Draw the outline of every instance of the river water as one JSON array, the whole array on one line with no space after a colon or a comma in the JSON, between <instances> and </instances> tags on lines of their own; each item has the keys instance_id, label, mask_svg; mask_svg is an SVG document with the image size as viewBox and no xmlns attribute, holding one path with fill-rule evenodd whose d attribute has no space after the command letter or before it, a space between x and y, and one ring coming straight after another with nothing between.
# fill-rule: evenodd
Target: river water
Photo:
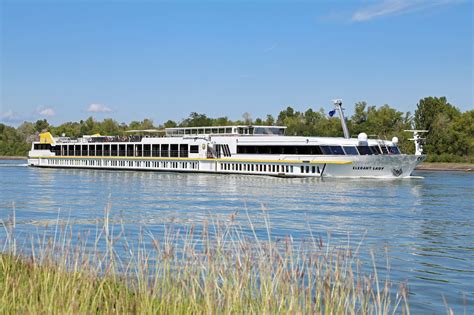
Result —
<instances>
[{"instance_id":1,"label":"river water","mask_svg":"<svg viewBox=\"0 0 474 315\"><path fill-rule=\"evenodd\" d=\"M41 224L54 224L59 214L76 225L93 225L95 218L103 216L103 211L109 202L113 213L120 213L127 223L127 229L138 229L142 225L158 229L166 223L177 222L184 225L200 223L210 217L227 217L235 212L242 225L248 224L247 213L253 220L258 234L265 238L267 232L262 221L262 208L266 209L271 225L272 237L284 237L290 235L297 240L308 237L309 230L336 244L351 242L362 247L362 259L370 260L369 252L387 253L390 261L390 278L396 282L408 282L410 307L413 313L446 314L445 303L457 313L474 314L474 174L458 172L415 172L415 178L401 180L311 179L290 179L261 176L197 174L30 168L21 161L0 161L0 219L5 222L15 213L17 228L26 239L29 232L35 232ZM4 229L0 229L0 246L6 234ZM380 268L384 271L384 259L380 259Z\"/></svg>"}]
</instances>

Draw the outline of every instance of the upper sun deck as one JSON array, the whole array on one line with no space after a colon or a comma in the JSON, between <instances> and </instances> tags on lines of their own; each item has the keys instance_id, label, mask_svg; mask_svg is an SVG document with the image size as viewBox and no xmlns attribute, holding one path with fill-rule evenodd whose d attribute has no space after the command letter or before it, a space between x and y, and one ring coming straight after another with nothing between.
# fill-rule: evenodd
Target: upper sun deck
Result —
<instances>
[{"instance_id":1,"label":"upper sun deck","mask_svg":"<svg viewBox=\"0 0 474 315\"><path fill-rule=\"evenodd\" d=\"M169 137L195 136L206 135L232 136L245 135L266 135L283 136L287 127L285 126L265 126L243 125L238 125L234 126L218 126L196 127L189 127L167 128L165 130L165 135Z\"/></svg>"},{"instance_id":2,"label":"upper sun deck","mask_svg":"<svg viewBox=\"0 0 474 315\"><path fill-rule=\"evenodd\" d=\"M166 128L164 129L130 130L124 132L129 135L115 136L107 136L98 134L90 135L84 135L78 138L72 138L63 136L59 137L53 137L50 132L41 133L39 143L85 143L108 142L139 142L144 138L181 137L204 136L284 136L287 126L265 126L243 125L237 125L235 126L216 126L194 127L188 127Z\"/></svg>"}]
</instances>

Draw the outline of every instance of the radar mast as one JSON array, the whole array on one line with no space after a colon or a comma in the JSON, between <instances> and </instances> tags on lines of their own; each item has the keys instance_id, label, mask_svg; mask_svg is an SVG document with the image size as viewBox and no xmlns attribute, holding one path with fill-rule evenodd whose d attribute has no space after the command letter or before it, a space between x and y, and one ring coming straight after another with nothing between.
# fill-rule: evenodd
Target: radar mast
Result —
<instances>
[{"instance_id":1,"label":"radar mast","mask_svg":"<svg viewBox=\"0 0 474 315\"><path fill-rule=\"evenodd\" d=\"M346 121L344 115L342 105L342 100L340 99L334 99L332 101L337 111L338 111L339 117L341 121L341 125L344 133L344 137L345 139L349 139L350 137L349 131L347 127Z\"/></svg>"},{"instance_id":2,"label":"radar mast","mask_svg":"<svg viewBox=\"0 0 474 315\"><path fill-rule=\"evenodd\" d=\"M423 153L423 141L427 138L421 138L420 132L421 133L426 133L429 131L427 130L403 130L406 132L412 132L414 137L407 140L414 141L415 147L415 155L422 155Z\"/></svg>"}]
</instances>

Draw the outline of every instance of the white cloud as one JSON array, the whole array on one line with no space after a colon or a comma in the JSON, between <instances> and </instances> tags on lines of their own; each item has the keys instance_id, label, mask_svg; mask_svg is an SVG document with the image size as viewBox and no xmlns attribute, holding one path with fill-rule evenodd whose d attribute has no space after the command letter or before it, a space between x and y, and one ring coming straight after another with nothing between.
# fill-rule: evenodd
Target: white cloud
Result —
<instances>
[{"instance_id":1,"label":"white cloud","mask_svg":"<svg viewBox=\"0 0 474 315\"><path fill-rule=\"evenodd\" d=\"M0 113L0 121L8 124L15 125L20 123L24 118L17 113L10 109Z\"/></svg>"},{"instance_id":2,"label":"white cloud","mask_svg":"<svg viewBox=\"0 0 474 315\"><path fill-rule=\"evenodd\" d=\"M0 113L0 117L2 120L9 121L13 121L17 119L17 115L11 110L6 110L8 111L2 112Z\"/></svg>"},{"instance_id":3,"label":"white cloud","mask_svg":"<svg viewBox=\"0 0 474 315\"><path fill-rule=\"evenodd\" d=\"M41 107L37 109L39 110L38 111L39 115L50 117L55 116L56 113L55 112L53 108L47 108Z\"/></svg>"},{"instance_id":4,"label":"white cloud","mask_svg":"<svg viewBox=\"0 0 474 315\"><path fill-rule=\"evenodd\" d=\"M111 112L112 110L108 107L102 104L92 103L94 104L90 104L87 110L88 112L99 113Z\"/></svg>"},{"instance_id":5,"label":"white cloud","mask_svg":"<svg viewBox=\"0 0 474 315\"><path fill-rule=\"evenodd\" d=\"M428 8L462 2L462 0L384 0L383 2L375 4L370 5L364 8L357 10L352 16L352 21L359 22L367 21L385 16L401 15L412 12L417 11L423 10Z\"/></svg>"}]
</instances>

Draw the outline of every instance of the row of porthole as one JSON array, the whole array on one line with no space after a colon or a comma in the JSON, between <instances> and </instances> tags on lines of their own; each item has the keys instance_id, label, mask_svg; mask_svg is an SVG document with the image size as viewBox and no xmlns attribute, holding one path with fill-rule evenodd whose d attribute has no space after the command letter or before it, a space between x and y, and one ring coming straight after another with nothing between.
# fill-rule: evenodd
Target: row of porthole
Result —
<instances>
[{"instance_id":1,"label":"row of porthole","mask_svg":"<svg viewBox=\"0 0 474 315\"><path fill-rule=\"evenodd\" d=\"M46 162L48 165L69 166L101 166L108 167L112 166L125 167L165 168L182 169L199 169L199 165L198 162L184 162L162 161L132 161L128 160L124 161L110 160L80 160L58 159L51 160L47 158Z\"/></svg>"},{"instance_id":2,"label":"row of porthole","mask_svg":"<svg viewBox=\"0 0 474 315\"><path fill-rule=\"evenodd\" d=\"M55 159L53 160L47 159L46 162L47 165L69 166L100 166L100 160L81 160Z\"/></svg>"},{"instance_id":3,"label":"row of porthole","mask_svg":"<svg viewBox=\"0 0 474 315\"><path fill-rule=\"evenodd\" d=\"M292 165L268 164L264 164L258 163L259 164L245 163L220 163L220 170L229 171L233 171L256 172L260 172L267 173L265 172L276 173L293 173L294 169Z\"/></svg>"},{"instance_id":4,"label":"row of porthole","mask_svg":"<svg viewBox=\"0 0 474 315\"><path fill-rule=\"evenodd\" d=\"M303 173L311 173L316 174L314 173L320 174L320 170L319 166L311 166L307 165L305 166L300 166L300 172Z\"/></svg>"},{"instance_id":5,"label":"row of porthole","mask_svg":"<svg viewBox=\"0 0 474 315\"><path fill-rule=\"evenodd\" d=\"M57 160L47 160L48 165L81 166L102 166L102 161L104 167L114 166L123 167L169 168L174 169L199 169L199 162L186 162L164 161L132 161L128 160L124 161L110 160L79 160L59 159ZM273 173L293 173L295 168L291 165L269 164L235 163L220 163L220 170L231 171L235 171ZM302 165L300 168L300 173L315 173L320 174L320 170L319 166Z\"/></svg>"}]
</instances>

